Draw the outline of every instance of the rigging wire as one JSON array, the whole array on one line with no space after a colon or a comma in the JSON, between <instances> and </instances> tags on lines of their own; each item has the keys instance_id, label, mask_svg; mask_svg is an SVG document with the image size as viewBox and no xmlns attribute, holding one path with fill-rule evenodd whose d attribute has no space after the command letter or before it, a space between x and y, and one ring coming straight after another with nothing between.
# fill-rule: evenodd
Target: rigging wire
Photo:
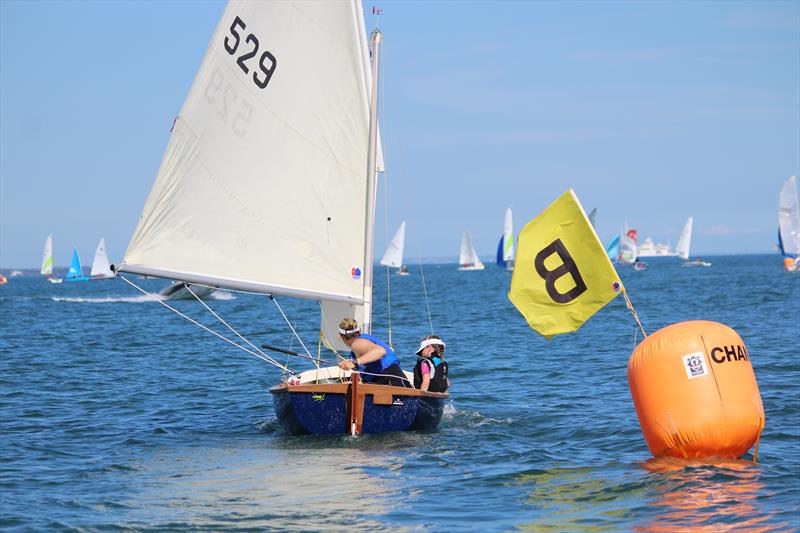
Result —
<instances>
[{"instance_id":1,"label":"rigging wire","mask_svg":"<svg viewBox=\"0 0 800 533\"><path fill-rule=\"evenodd\" d=\"M425 299L427 311L428 318L430 327L431 335L434 335L434 330L433 326L428 294L426 284L420 249L419 250L419 246L417 246L419 266L420 268L421 278Z\"/></svg>"},{"instance_id":2,"label":"rigging wire","mask_svg":"<svg viewBox=\"0 0 800 533\"><path fill-rule=\"evenodd\" d=\"M297 333L295 329L289 320L274 296L275 295L268 295L269 299L273 301L283 317L286 322L289 326L292 332L299 342L309 357L313 357Z\"/></svg>"},{"instance_id":3,"label":"rigging wire","mask_svg":"<svg viewBox=\"0 0 800 533\"><path fill-rule=\"evenodd\" d=\"M260 354L265 357L272 359L271 357L266 354L259 348L243 336L212 309L192 290L190 284L185 284L185 287L195 298L199 302L216 318L231 331ZM288 359L285 366L288 367Z\"/></svg>"},{"instance_id":4,"label":"rigging wire","mask_svg":"<svg viewBox=\"0 0 800 533\"><path fill-rule=\"evenodd\" d=\"M253 356L263 361L273 365L293 375L294 372L269 356L256 353L216 332L181 312L176 309L157 297L153 294L146 291L125 277L120 275L118 277L155 301L194 324L223 340Z\"/></svg>"}]
</instances>

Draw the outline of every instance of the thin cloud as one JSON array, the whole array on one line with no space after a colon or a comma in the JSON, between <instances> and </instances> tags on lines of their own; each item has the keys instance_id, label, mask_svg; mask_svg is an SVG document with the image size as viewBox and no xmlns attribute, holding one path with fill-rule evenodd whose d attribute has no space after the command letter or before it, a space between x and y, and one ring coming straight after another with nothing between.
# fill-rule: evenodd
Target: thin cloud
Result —
<instances>
[{"instance_id":1,"label":"thin cloud","mask_svg":"<svg viewBox=\"0 0 800 533\"><path fill-rule=\"evenodd\" d=\"M729 236L734 235L738 232L736 230L724 224L717 224L706 229L703 233L707 235L716 236Z\"/></svg>"}]
</instances>

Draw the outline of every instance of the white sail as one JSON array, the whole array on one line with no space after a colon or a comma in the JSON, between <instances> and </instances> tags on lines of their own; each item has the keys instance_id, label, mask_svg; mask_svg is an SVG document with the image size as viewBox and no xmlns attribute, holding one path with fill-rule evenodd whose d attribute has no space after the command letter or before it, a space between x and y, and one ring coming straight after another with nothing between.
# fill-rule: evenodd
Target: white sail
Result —
<instances>
[{"instance_id":1,"label":"white sail","mask_svg":"<svg viewBox=\"0 0 800 533\"><path fill-rule=\"evenodd\" d=\"M164 158L119 270L210 285L334 301L361 302L365 297L364 277L366 240L370 72L369 59L360 2L307 1L303 2L246 2L233 0L228 4L174 127Z\"/></svg>"},{"instance_id":2,"label":"white sail","mask_svg":"<svg viewBox=\"0 0 800 533\"><path fill-rule=\"evenodd\" d=\"M380 262L381 265L389 267L400 268L403 264L405 232L405 221L403 221L396 232Z\"/></svg>"},{"instance_id":3,"label":"white sail","mask_svg":"<svg viewBox=\"0 0 800 533\"><path fill-rule=\"evenodd\" d=\"M682 231L676 247L675 254L684 259L689 259L691 241L693 224L693 217L689 216Z\"/></svg>"},{"instance_id":4,"label":"white sail","mask_svg":"<svg viewBox=\"0 0 800 533\"><path fill-rule=\"evenodd\" d=\"M787 179L782 188L779 195L779 207L778 211L779 227L779 233L783 256L791 257L797 257L800 252L800 206L798 200L798 194L797 177L793 176Z\"/></svg>"},{"instance_id":5,"label":"white sail","mask_svg":"<svg viewBox=\"0 0 800 533\"><path fill-rule=\"evenodd\" d=\"M637 244L635 239L627 232L620 234L619 247L619 253L618 262L622 264L631 264L635 262L637 258Z\"/></svg>"},{"instance_id":6,"label":"white sail","mask_svg":"<svg viewBox=\"0 0 800 533\"><path fill-rule=\"evenodd\" d=\"M512 208L510 207L506 210L504 222L503 245L503 260L507 262L513 262L515 257L514 241Z\"/></svg>"},{"instance_id":7,"label":"white sail","mask_svg":"<svg viewBox=\"0 0 800 533\"><path fill-rule=\"evenodd\" d=\"M469 234L465 231L462 238L460 251L459 264L463 267L478 269L485 268L478 255L471 241Z\"/></svg>"},{"instance_id":8,"label":"white sail","mask_svg":"<svg viewBox=\"0 0 800 533\"><path fill-rule=\"evenodd\" d=\"M42 275L49 276L53 274L53 235L51 234L47 236L44 247L42 263L40 271Z\"/></svg>"},{"instance_id":9,"label":"white sail","mask_svg":"<svg viewBox=\"0 0 800 533\"><path fill-rule=\"evenodd\" d=\"M114 272L111 270L104 239L102 237L96 249L92 265L91 272L91 277L114 277Z\"/></svg>"}]
</instances>

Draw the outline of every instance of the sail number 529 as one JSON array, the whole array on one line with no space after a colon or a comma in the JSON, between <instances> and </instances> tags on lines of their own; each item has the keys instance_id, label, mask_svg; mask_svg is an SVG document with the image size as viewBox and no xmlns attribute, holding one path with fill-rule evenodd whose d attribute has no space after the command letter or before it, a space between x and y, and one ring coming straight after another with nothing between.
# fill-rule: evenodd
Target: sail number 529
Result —
<instances>
[{"instance_id":1,"label":"sail number 529","mask_svg":"<svg viewBox=\"0 0 800 533\"><path fill-rule=\"evenodd\" d=\"M264 89L269 82L276 68L277 62L273 54L268 51L263 51L258 62L259 72L254 69L252 77L254 82L259 88ZM234 20L230 27L230 35L226 36L224 40L224 46L226 50L231 56L235 56L242 42L242 35L240 29L243 33L247 25L238 15ZM250 71L250 66L246 63L256 56L259 50L259 42L256 36L251 33L244 36L243 54L236 56L236 62L247 75Z\"/></svg>"}]
</instances>

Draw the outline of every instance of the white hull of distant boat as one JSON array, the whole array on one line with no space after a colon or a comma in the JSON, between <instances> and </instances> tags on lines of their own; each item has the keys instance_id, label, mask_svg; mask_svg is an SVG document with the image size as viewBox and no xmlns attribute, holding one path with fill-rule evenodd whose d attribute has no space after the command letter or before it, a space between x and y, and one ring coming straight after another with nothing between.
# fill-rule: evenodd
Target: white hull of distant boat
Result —
<instances>
[{"instance_id":1,"label":"white hull of distant boat","mask_svg":"<svg viewBox=\"0 0 800 533\"><path fill-rule=\"evenodd\" d=\"M683 267L708 267L712 266L712 263L710 262L705 261L697 259L692 261L687 261L682 264Z\"/></svg>"},{"instance_id":2,"label":"white hull of distant boat","mask_svg":"<svg viewBox=\"0 0 800 533\"><path fill-rule=\"evenodd\" d=\"M483 270L485 269L485 265L481 263L481 264L464 265L460 265L458 268L459 271L476 271Z\"/></svg>"}]
</instances>

